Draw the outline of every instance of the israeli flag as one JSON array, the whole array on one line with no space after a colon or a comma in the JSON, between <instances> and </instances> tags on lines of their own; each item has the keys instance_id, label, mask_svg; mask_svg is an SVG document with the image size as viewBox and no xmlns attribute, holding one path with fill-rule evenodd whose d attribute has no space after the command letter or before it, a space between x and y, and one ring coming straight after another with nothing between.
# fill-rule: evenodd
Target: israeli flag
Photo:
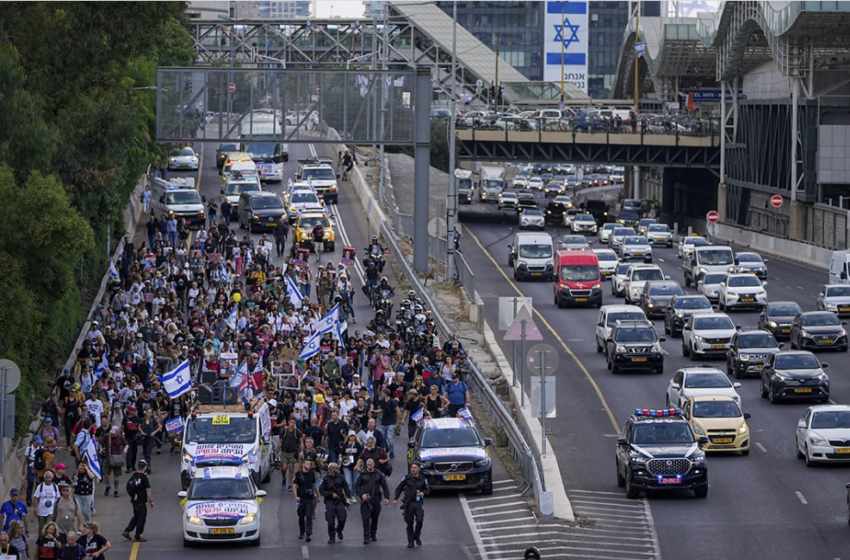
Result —
<instances>
[{"instance_id":1,"label":"israeli flag","mask_svg":"<svg viewBox=\"0 0 850 560\"><path fill-rule=\"evenodd\" d=\"M89 468L92 473L99 481L102 480L102 472L98 456L97 446L93 438L89 438L87 447L84 452L84 455L87 461Z\"/></svg>"},{"instance_id":2,"label":"israeli flag","mask_svg":"<svg viewBox=\"0 0 850 560\"><path fill-rule=\"evenodd\" d=\"M306 31L310 31L311 29L311 22L312 21L308 20L305 27Z\"/></svg>"},{"instance_id":3,"label":"israeli flag","mask_svg":"<svg viewBox=\"0 0 850 560\"><path fill-rule=\"evenodd\" d=\"M472 418L472 414L468 408L465 407L458 410L457 415L458 417L467 418L467 419Z\"/></svg>"},{"instance_id":4,"label":"israeli flag","mask_svg":"<svg viewBox=\"0 0 850 560\"><path fill-rule=\"evenodd\" d=\"M233 306L233 308L228 317L226 321L227 325L231 330L236 331L237 326L238 314L237 312L238 308L238 304Z\"/></svg>"},{"instance_id":5,"label":"israeli flag","mask_svg":"<svg viewBox=\"0 0 850 560\"><path fill-rule=\"evenodd\" d=\"M181 363L173 370L165 374L162 380L163 386L171 399L177 398L191 390L191 378L189 361L186 360Z\"/></svg>"},{"instance_id":6,"label":"israeli flag","mask_svg":"<svg viewBox=\"0 0 850 560\"><path fill-rule=\"evenodd\" d=\"M424 414L424 410L423 408L419 408L418 410L411 415L411 418L414 422L419 423L423 418Z\"/></svg>"},{"instance_id":7,"label":"israeli flag","mask_svg":"<svg viewBox=\"0 0 850 560\"><path fill-rule=\"evenodd\" d=\"M165 426L168 434L176 434L182 432L184 428L184 423L182 417L179 416L165 422Z\"/></svg>"},{"instance_id":8,"label":"israeli flag","mask_svg":"<svg viewBox=\"0 0 850 560\"><path fill-rule=\"evenodd\" d=\"M296 308L300 308L302 305L303 297L299 289L291 277L287 276L285 281L286 289L286 294L290 301Z\"/></svg>"},{"instance_id":9,"label":"israeli flag","mask_svg":"<svg viewBox=\"0 0 850 560\"><path fill-rule=\"evenodd\" d=\"M337 326L339 326L339 304L337 304L324 316L319 320L316 326L317 332L324 333L335 331Z\"/></svg>"},{"instance_id":10,"label":"israeli flag","mask_svg":"<svg viewBox=\"0 0 850 560\"><path fill-rule=\"evenodd\" d=\"M220 271L221 279L226 283L230 282L229 281L226 264L223 261L221 264L221 273Z\"/></svg>"},{"instance_id":11,"label":"israeli flag","mask_svg":"<svg viewBox=\"0 0 850 560\"><path fill-rule=\"evenodd\" d=\"M114 261L110 260L109 269L109 273L110 277L114 280L118 280L120 277L119 273L116 268L115 265Z\"/></svg>"},{"instance_id":12,"label":"israeli flag","mask_svg":"<svg viewBox=\"0 0 850 560\"><path fill-rule=\"evenodd\" d=\"M644 42L638 42L634 44L634 48L636 53L638 57L643 57L645 53L646 47L646 43Z\"/></svg>"},{"instance_id":13,"label":"israeli flag","mask_svg":"<svg viewBox=\"0 0 850 560\"><path fill-rule=\"evenodd\" d=\"M108 352L105 348L103 354L100 364L96 367L95 372L96 379L101 379L104 371L108 368Z\"/></svg>"},{"instance_id":14,"label":"israeli flag","mask_svg":"<svg viewBox=\"0 0 850 560\"><path fill-rule=\"evenodd\" d=\"M324 333L318 332L309 338L300 352L298 356L299 359L307 360L316 354L320 351L321 341Z\"/></svg>"},{"instance_id":15,"label":"israeli flag","mask_svg":"<svg viewBox=\"0 0 850 560\"><path fill-rule=\"evenodd\" d=\"M239 388L242 384L248 374L247 367L247 360L239 366L233 375L230 382L231 387Z\"/></svg>"}]
</instances>

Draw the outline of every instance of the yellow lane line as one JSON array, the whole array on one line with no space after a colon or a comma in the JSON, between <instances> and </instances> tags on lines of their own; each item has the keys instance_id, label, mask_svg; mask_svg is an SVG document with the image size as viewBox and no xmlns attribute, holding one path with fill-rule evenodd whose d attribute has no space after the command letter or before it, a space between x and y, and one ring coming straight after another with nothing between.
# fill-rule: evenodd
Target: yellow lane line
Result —
<instances>
[{"instance_id":1,"label":"yellow lane line","mask_svg":"<svg viewBox=\"0 0 850 560\"><path fill-rule=\"evenodd\" d=\"M137 542L133 542L131 550L130 559L128 560L137 560L137 557L141 542L135 541Z\"/></svg>"},{"instance_id":2,"label":"yellow lane line","mask_svg":"<svg viewBox=\"0 0 850 560\"><path fill-rule=\"evenodd\" d=\"M573 360L589 381L594 389L615 431L619 434L620 428L611 409L604 396L601 389L587 369L575 354L550 324L535 307L534 313L562 346L564 350ZM520 297L527 297L508 276L468 226L466 230L471 237L507 282L517 293Z\"/></svg>"}]
</instances>

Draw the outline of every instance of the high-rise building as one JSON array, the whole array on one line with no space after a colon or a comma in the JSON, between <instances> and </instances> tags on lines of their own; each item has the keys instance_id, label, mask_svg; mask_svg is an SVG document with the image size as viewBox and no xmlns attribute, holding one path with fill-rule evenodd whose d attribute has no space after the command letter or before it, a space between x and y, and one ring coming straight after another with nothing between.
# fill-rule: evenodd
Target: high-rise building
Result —
<instances>
[{"instance_id":1,"label":"high-rise building","mask_svg":"<svg viewBox=\"0 0 850 560\"><path fill-rule=\"evenodd\" d=\"M594 99L607 98L618 70L617 66L619 59L624 32L630 16L629 2L605 1L590 1L588 22L589 28L587 93Z\"/></svg>"}]
</instances>

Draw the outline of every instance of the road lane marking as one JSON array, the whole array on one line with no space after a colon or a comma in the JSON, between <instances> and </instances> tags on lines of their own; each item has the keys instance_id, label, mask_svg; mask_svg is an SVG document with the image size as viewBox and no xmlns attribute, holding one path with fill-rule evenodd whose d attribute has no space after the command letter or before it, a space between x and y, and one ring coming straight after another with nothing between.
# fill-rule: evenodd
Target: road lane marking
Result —
<instances>
[{"instance_id":1,"label":"road lane marking","mask_svg":"<svg viewBox=\"0 0 850 560\"><path fill-rule=\"evenodd\" d=\"M573 360L591 384L599 399L615 431L621 430L612 411L599 386L593 378L589 371L536 307L533 313L536 315ZM527 297L507 275L502 269L497 262L472 231L471 228L466 228L469 235L508 283L516 292L520 297Z\"/></svg>"},{"instance_id":2,"label":"road lane marking","mask_svg":"<svg viewBox=\"0 0 850 560\"><path fill-rule=\"evenodd\" d=\"M516 482L513 480L498 480L500 481L495 481L494 480L493 485L506 484L514 484L515 486Z\"/></svg>"},{"instance_id":3,"label":"road lane marking","mask_svg":"<svg viewBox=\"0 0 850 560\"><path fill-rule=\"evenodd\" d=\"M302 558L306 560L310 558L309 552L309 548L305 545L301 545L301 550Z\"/></svg>"},{"instance_id":4,"label":"road lane marking","mask_svg":"<svg viewBox=\"0 0 850 560\"><path fill-rule=\"evenodd\" d=\"M488 560L488 553L486 549L465 495L462 492L458 497L465 517L471 530L479 556L482 560ZM525 513L529 512L525 509Z\"/></svg>"},{"instance_id":5,"label":"road lane marking","mask_svg":"<svg viewBox=\"0 0 850 560\"><path fill-rule=\"evenodd\" d=\"M130 559L131 560L136 560L140 546L141 542L135 541L137 542L133 542L131 550Z\"/></svg>"},{"instance_id":6,"label":"road lane marking","mask_svg":"<svg viewBox=\"0 0 850 560\"><path fill-rule=\"evenodd\" d=\"M797 285L798 290L799 289L804 290L807 289L802 286Z\"/></svg>"},{"instance_id":7,"label":"road lane marking","mask_svg":"<svg viewBox=\"0 0 850 560\"><path fill-rule=\"evenodd\" d=\"M803 495L800 491L796 491L795 493L803 505L807 505L808 503L804 496Z\"/></svg>"},{"instance_id":8,"label":"road lane marking","mask_svg":"<svg viewBox=\"0 0 850 560\"><path fill-rule=\"evenodd\" d=\"M761 452L767 453L767 449L760 443L759 442L755 442L756 447L758 447Z\"/></svg>"}]
</instances>

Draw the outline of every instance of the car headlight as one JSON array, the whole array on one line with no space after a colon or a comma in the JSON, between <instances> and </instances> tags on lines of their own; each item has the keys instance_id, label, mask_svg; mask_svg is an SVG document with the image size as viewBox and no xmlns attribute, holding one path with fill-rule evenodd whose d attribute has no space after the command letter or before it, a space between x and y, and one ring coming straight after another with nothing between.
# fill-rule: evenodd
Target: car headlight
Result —
<instances>
[{"instance_id":1,"label":"car headlight","mask_svg":"<svg viewBox=\"0 0 850 560\"><path fill-rule=\"evenodd\" d=\"M528 225L528 223L529 223L527 219L523 219L522 221L521 219L521 225Z\"/></svg>"},{"instance_id":2,"label":"car headlight","mask_svg":"<svg viewBox=\"0 0 850 560\"><path fill-rule=\"evenodd\" d=\"M748 428L745 422L738 430L738 435L743 435L747 433L748 433Z\"/></svg>"},{"instance_id":3,"label":"car headlight","mask_svg":"<svg viewBox=\"0 0 850 560\"><path fill-rule=\"evenodd\" d=\"M260 220L260 216L255 214L253 217L253 219L258 221Z\"/></svg>"},{"instance_id":4,"label":"car headlight","mask_svg":"<svg viewBox=\"0 0 850 560\"><path fill-rule=\"evenodd\" d=\"M743 354L739 356L741 361L746 362L750 360L750 356L745 354Z\"/></svg>"},{"instance_id":5,"label":"car headlight","mask_svg":"<svg viewBox=\"0 0 850 560\"><path fill-rule=\"evenodd\" d=\"M740 295L734 292L727 292L726 295L727 298L734 299L738 299Z\"/></svg>"},{"instance_id":6,"label":"car headlight","mask_svg":"<svg viewBox=\"0 0 850 560\"><path fill-rule=\"evenodd\" d=\"M695 341L702 342L704 339L705 338L699 335L694 335L694 337Z\"/></svg>"},{"instance_id":7,"label":"car headlight","mask_svg":"<svg viewBox=\"0 0 850 560\"><path fill-rule=\"evenodd\" d=\"M654 353L661 353L662 351L660 344L661 343L655 343L651 348L651 352Z\"/></svg>"},{"instance_id":8,"label":"car headlight","mask_svg":"<svg viewBox=\"0 0 850 560\"><path fill-rule=\"evenodd\" d=\"M182 457L182 460L184 464L191 464L193 457L192 455L188 453L184 453Z\"/></svg>"},{"instance_id":9,"label":"car headlight","mask_svg":"<svg viewBox=\"0 0 850 560\"><path fill-rule=\"evenodd\" d=\"M800 333L802 337L809 338L812 336L811 334L804 330L800 330L802 331Z\"/></svg>"},{"instance_id":10,"label":"car headlight","mask_svg":"<svg viewBox=\"0 0 850 560\"><path fill-rule=\"evenodd\" d=\"M617 353L626 353L627 351L625 347L626 346L620 345L622 344L617 344L615 351Z\"/></svg>"},{"instance_id":11,"label":"car headlight","mask_svg":"<svg viewBox=\"0 0 850 560\"><path fill-rule=\"evenodd\" d=\"M762 298L760 297L766 297L766 292L762 290L756 293L756 297Z\"/></svg>"},{"instance_id":12,"label":"car headlight","mask_svg":"<svg viewBox=\"0 0 850 560\"><path fill-rule=\"evenodd\" d=\"M421 461L420 464L421 469L428 470L432 469L433 467L433 463L429 461Z\"/></svg>"},{"instance_id":13,"label":"car headlight","mask_svg":"<svg viewBox=\"0 0 850 560\"><path fill-rule=\"evenodd\" d=\"M642 455L636 455L631 458L631 462L635 464L641 465L645 465L649 459L646 457Z\"/></svg>"},{"instance_id":14,"label":"car headlight","mask_svg":"<svg viewBox=\"0 0 850 560\"><path fill-rule=\"evenodd\" d=\"M771 328L775 328L778 326L776 322L774 321L770 321L769 320L768 325Z\"/></svg>"},{"instance_id":15,"label":"car headlight","mask_svg":"<svg viewBox=\"0 0 850 560\"><path fill-rule=\"evenodd\" d=\"M699 436L706 436L706 432L704 430L699 424L695 423L694 422L693 429L694 427L694 432Z\"/></svg>"},{"instance_id":16,"label":"car headlight","mask_svg":"<svg viewBox=\"0 0 850 560\"><path fill-rule=\"evenodd\" d=\"M527 266L527 262L526 262L522 260L518 260L517 262L518 266Z\"/></svg>"},{"instance_id":17,"label":"car headlight","mask_svg":"<svg viewBox=\"0 0 850 560\"><path fill-rule=\"evenodd\" d=\"M630 289L631 293L636 295L640 293L640 288L638 287L634 287Z\"/></svg>"},{"instance_id":18,"label":"car headlight","mask_svg":"<svg viewBox=\"0 0 850 560\"><path fill-rule=\"evenodd\" d=\"M825 302L825 307L829 310L833 310L837 307L836 304L828 302Z\"/></svg>"},{"instance_id":19,"label":"car headlight","mask_svg":"<svg viewBox=\"0 0 850 560\"><path fill-rule=\"evenodd\" d=\"M824 381L829 379L828 378L827 374L823 373L820 373L813 378L820 381Z\"/></svg>"},{"instance_id":20,"label":"car headlight","mask_svg":"<svg viewBox=\"0 0 850 560\"><path fill-rule=\"evenodd\" d=\"M652 303L648 303L648 307L650 308L654 308L654 304Z\"/></svg>"},{"instance_id":21,"label":"car headlight","mask_svg":"<svg viewBox=\"0 0 850 560\"><path fill-rule=\"evenodd\" d=\"M685 315L684 314L683 312L678 312L676 315L678 318L683 319Z\"/></svg>"},{"instance_id":22,"label":"car headlight","mask_svg":"<svg viewBox=\"0 0 850 560\"><path fill-rule=\"evenodd\" d=\"M197 157L193 157L192 160L192 162L197 162L198 160L198 158Z\"/></svg>"},{"instance_id":23,"label":"car headlight","mask_svg":"<svg viewBox=\"0 0 850 560\"><path fill-rule=\"evenodd\" d=\"M552 214L551 210L547 210L546 213L548 214Z\"/></svg>"},{"instance_id":24,"label":"car headlight","mask_svg":"<svg viewBox=\"0 0 850 560\"><path fill-rule=\"evenodd\" d=\"M189 516L187 520L190 524L197 525L203 525L203 523L199 517L195 515L191 515L193 516Z\"/></svg>"},{"instance_id":25,"label":"car headlight","mask_svg":"<svg viewBox=\"0 0 850 560\"><path fill-rule=\"evenodd\" d=\"M823 438L819 435L815 433L810 433L809 436L810 443L813 445L822 446L827 446L828 442Z\"/></svg>"},{"instance_id":26,"label":"car headlight","mask_svg":"<svg viewBox=\"0 0 850 560\"><path fill-rule=\"evenodd\" d=\"M171 157L168 159L172 162L175 162L176 160L176 158L175 157Z\"/></svg>"},{"instance_id":27,"label":"car headlight","mask_svg":"<svg viewBox=\"0 0 850 560\"><path fill-rule=\"evenodd\" d=\"M241 519L239 523L242 524L249 524L254 522L256 518L256 514L252 512L253 513L249 513L243 517Z\"/></svg>"},{"instance_id":28,"label":"car headlight","mask_svg":"<svg viewBox=\"0 0 850 560\"><path fill-rule=\"evenodd\" d=\"M703 274L707 274L708 272L707 268L701 267L699 268L699 272Z\"/></svg>"},{"instance_id":29,"label":"car headlight","mask_svg":"<svg viewBox=\"0 0 850 560\"><path fill-rule=\"evenodd\" d=\"M592 289L601 289L601 284L599 283L592 285Z\"/></svg>"},{"instance_id":30,"label":"car headlight","mask_svg":"<svg viewBox=\"0 0 850 560\"><path fill-rule=\"evenodd\" d=\"M775 372L775 378L777 381L784 382L788 381L791 379L790 377L777 372L776 374Z\"/></svg>"},{"instance_id":31,"label":"car headlight","mask_svg":"<svg viewBox=\"0 0 850 560\"><path fill-rule=\"evenodd\" d=\"M485 459L478 460L474 462L474 466L477 468L485 467L489 467L491 463L491 459L488 457L483 458Z\"/></svg>"}]
</instances>

